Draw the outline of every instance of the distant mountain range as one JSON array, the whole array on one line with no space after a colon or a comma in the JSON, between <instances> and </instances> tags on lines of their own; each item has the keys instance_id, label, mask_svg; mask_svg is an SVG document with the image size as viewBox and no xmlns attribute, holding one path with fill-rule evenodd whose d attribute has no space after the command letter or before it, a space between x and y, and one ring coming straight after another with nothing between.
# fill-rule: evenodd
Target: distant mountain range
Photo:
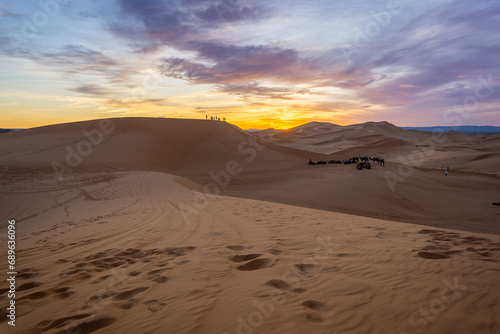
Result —
<instances>
[{"instance_id":1,"label":"distant mountain range","mask_svg":"<svg viewBox=\"0 0 500 334\"><path fill-rule=\"evenodd\" d=\"M443 126L421 127L401 127L402 129L409 130L415 130L433 132L439 132L454 131L467 134L491 134L500 133L500 127L496 126L473 126L467 125L469 126Z\"/></svg>"},{"instance_id":2,"label":"distant mountain range","mask_svg":"<svg viewBox=\"0 0 500 334\"><path fill-rule=\"evenodd\" d=\"M0 134L5 133L11 132L12 131L16 131L12 129L0 129Z\"/></svg>"},{"instance_id":3,"label":"distant mountain range","mask_svg":"<svg viewBox=\"0 0 500 334\"><path fill-rule=\"evenodd\" d=\"M500 126L477 126L467 125L465 126L442 126L420 127L399 127L400 129L407 130L415 130L429 132L440 132L455 131L460 133L469 134L495 134L500 133ZM322 126L328 128L334 128L338 129L356 127L373 124L383 125L383 124L392 126L393 128L397 127L392 124L387 122L369 122L358 124L343 126L325 122L311 122L296 127L291 129L287 130L287 132L291 132L303 129L304 128L309 128L317 126ZM273 131L279 134L280 130L270 129L263 130L255 129L244 130L251 133L262 132L260 131L271 132Z\"/></svg>"}]
</instances>

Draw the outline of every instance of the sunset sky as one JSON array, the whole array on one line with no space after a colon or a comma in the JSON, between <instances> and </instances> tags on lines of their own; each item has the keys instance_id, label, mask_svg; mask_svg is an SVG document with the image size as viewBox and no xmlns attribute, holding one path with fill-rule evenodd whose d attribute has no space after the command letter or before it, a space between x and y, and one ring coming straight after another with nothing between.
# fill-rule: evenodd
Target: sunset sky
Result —
<instances>
[{"instance_id":1,"label":"sunset sky","mask_svg":"<svg viewBox=\"0 0 500 334\"><path fill-rule=\"evenodd\" d=\"M500 2L496 0L452 1L427 0L415 1L345 1L323 0L300 1L206 0L121 0L99 1L53 0L7 0L0 3L0 128L25 128L48 124L100 118L136 116L202 118L206 115L222 117L243 128L287 128L315 120L343 124L386 120L399 126L464 125L500 125Z\"/></svg>"}]
</instances>

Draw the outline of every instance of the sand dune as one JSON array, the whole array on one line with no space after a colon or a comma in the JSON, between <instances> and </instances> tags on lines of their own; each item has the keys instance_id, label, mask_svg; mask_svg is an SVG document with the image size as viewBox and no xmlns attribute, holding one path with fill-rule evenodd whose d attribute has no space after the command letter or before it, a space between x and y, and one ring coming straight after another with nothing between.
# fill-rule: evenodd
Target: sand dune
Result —
<instances>
[{"instance_id":1,"label":"sand dune","mask_svg":"<svg viewBox=\"0 0 500 334\"><path fill-rule=\"evenodd\" d=\"M0 285L0 332L5 333L422 333L496 333L500 331L499 281L500 245L499 210L490 202L500 202L498 167L498 143L495 136L467 137L453 133L416 167L408 169L408 162L392 159L396 152L407 159L428 134L398 129L387 123L369 123L347 127L313 123L289 131L288 136L270 131L254 136L224 122L163 119L127 118L56 125L4 134L0 139L0 173L0 233L5 236L7 219L17 220L18 266L16 301L17 320L14 332L5 319L8 285L4 279ZM389 155L386 165L358 171L351 165L306 165L308 158L323 159L381 151ZM333 145L344 138L354 146L337 151L332 155L302 150L291 144L295 137L307 139L307 146ZM456 158L447 178L435 163ZM65 159L72 150L80 155L80 160ZM386 175L403 177L391 186ZM8 272L3 260L0 271ZM54 160L62 166L54 170ZM391 140L399 135L404 141ZM473 169L487 170L486 175Z\"/></svg>"},{"instance_id":2,"label":"sand dune","mask_svg":"<svg viewBox=\"0 0 500 334\"><path fill-rule=\"evenodd\" d=\"M5 134L0 142L1 155L0 164L10 166L9 173L4 175L5 188L17 188L20 182L36 183L32 173L40 174L48 190L54 184L65 183L69 186L79 182L76 172L151 171L165 172L188 178L199 185L196 189L244 198L263 199L279 203L440 227L499 234L498 209L490 204L499 201L500 177L468 172L476 166L483 170L498 171L499 153L494 140L488 140L485 149L481 151L471 141L469 149L464 138L478 138L456 133L448 135L447 142L439 143L439 147L416 147L409 144L410 139L422 143L420 137L431 135L417 131L406 131L386 122L361 124L344 127L322 123L312 123L290 130L291 136L299 134L310 137L313 143L320 137L349 138L357 147L328 155L299 150L300 145L294 148L282 147L280 141L267 135L253 136L225 122L198 120L127 118L56 125ZM307 166L308 159L344 159L351 156L372 155L384 157L388 162L385 167L375 165L371 171L358 171L351 165ZM452 163L450 177L445 178L439 162L456 161L461 158L468 168ZM86 143L91 145L88 155L79 155L78 151ZM408 139L402 142L386 137L395 134ZM82 160L78 165L72 165L75 155ZM361 141L376 135L378 140ZM103 139L96 144L90 143L92 139L99 139ZM73 152L68 163L68 152Z\"/></svg>"},{"instance_id":3,"label":"sand dune","mask_svg":"<svg viewBox=\"0 0 500 334\"><path fill-rule=\"evenodd\" d=\"M452 131L440 134L413 130L404 130L387 122L369 122L361 124L342 126L326 123L313 122L288 130L265 130L261 133L279 144L289 147L327 154L331 154L335 158L345 158L358 155L380 156L390 161L407 164L409 159L418 157L418 167L434 169L439 168L442 163L451 165L456 170L498 175L500 160L499 142L500 138L499 134L475 135L469 135ZM420 159L421 151L426 151L424 159Z\"/></svg>"},{"instance_id":4,"label":"sand dune","mask_svg":"<svg viewBox=\"0 0 500 334\"><path fill-rule=\"evenodd\" d=\"M307 154L298 150L287 148L262 141L257 144L255 137L228 123L224 122L197 120L140 118L111 119L81 122L48 126L4 134L0 140L1 164L13 167L27 168L32 167L38 171L51 172L54 162L63 165L55 169L69 169L77 171L105 171L142 170L177 171L198 173L203 170L225 168L228 161L236 160L250 169L255 168L283 166L306 159ZM247 163L251 158L252 164Z\"/></svg>"},{"instance_id":5,"label":"sand dune","mask_svg":"<svg viewBox=\"0 0 500 334\"><path fill-rule=\"evenodd\" d=\"M487 233L500 234L499 216L499 207L492 205L500 196L500 181L498 177L464 172L451 171L448 177L443 176L445 172L420 168L408 169L389 162L384 167L376 165L370 170L359 171L352 165L334 165L308 166L294 171L272 172L244 175L230 183L227 188L222 190L222 194L239 197L258 199L280 203L396 221L406 222L442 228L450 228ZM209 182L209 178L205 177L205 182Z\"/></svg>"},{"instance_id":6,"label":"sand dune","mask_svg":"<svg viewBox=\"0 0 500 334\"><path fill-rule=\"evenodd\" d=\"M186 180L156 172L113 173L113 178L99 181L98 174L91 177L94 181L78 188L82 196L75 196L74 190L65 188L42 191L15 214L22 229L18 237L22 246L17 302L18 306L16 333L62 333L66 331L84 333L244 333L248 332L275 333L378 333L387 331L412 333L424 329L429 333L494 333L500 329L498 295L499 283L500 237L423 227L252 200L214 196L196 213L182 214L182 204L193 206L199 196L184 186ZM63 205L44 211L50 201L64 201ZM12 332L4 320L0 325L2 332ZM0 287L5 292L5 281Z\"/></svg>"},{"instance_id":7,"label":"sand dune","mask_svg":"<svg viewBox=\"0 0 500 334\"><path fill-rule=\"evenodd\" d=\"M424 133L419 131L407 131L397 127L387 122L370 122L346 126L341 126L329 123L316 122L312 122L287 130L263 130L263 134L272 138L281 145L292 147L297 147L314 152L329 154L337 152L344 152L349 149L363 147L372 145L377 147L377 142L384 141L393 141L398 143L411 145L411 142L425 137Z\"/></svg>"}]
</instances>

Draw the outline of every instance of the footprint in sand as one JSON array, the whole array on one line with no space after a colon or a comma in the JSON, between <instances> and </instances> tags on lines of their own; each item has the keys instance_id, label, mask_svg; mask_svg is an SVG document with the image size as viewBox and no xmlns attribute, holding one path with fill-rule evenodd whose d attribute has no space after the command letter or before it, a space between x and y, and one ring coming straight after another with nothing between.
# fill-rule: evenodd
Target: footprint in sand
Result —
<instances>
[{"instance_id":1,"label":"footprint in sand","mask_svg":"<svg viewBox=\"0 0 500 334\"><path fill-rule=\"evenodd\" d=\"M112 276L113 275L104 275L91 282L92 284L96 284L104 281L108 278Z\"/></svg>"},{"instance_id":2,"label":"footprint in sand","mask_svg":"<svg viewBox=\"0 0 500 334\"><path fill-rule=\"evenodd\" d=\"M166 266L170 264L169 263L168 261L166 261L158 263L154 266L159 267L161 268ZM170 269L172 268L168 268L166 269Z\"/></svg>"},{"instance_id":3,"label":"footprint in sand","mask_svg":"<svg viewBox=\"0 0 500 334\"><path fill-rule=\"evenodd\" d=\"M67 299L72 296L76 294L75 292L71 291L69 287L61 287L63 288L58 288L44 291L40 291L32 293L19 299L24 300L22 299L36 300L44 298L51 296L57 299ZM26 290L37 287L43 285L40 283L33 282L29 283L26 283L19 287L20 288L24 286L26 287L18 290L19 291Z\"/></svg>"},{"instance_id":4,"label":"footprint in sand","mask_svg":"<svg viewBox=\"0 0 500 334\"><path fill-rule=\"evenodd\" d=\"M149 280L154 282L157 283L165 283L169 280L168 277L159 275L156 275L150 278L149 279Z\"/></svg>"},{"instance_id":5,"label":"footprint in sand","mask_svg":"<svg viewBox=\"0 0 500 334\"><path fill-rule=\"evenodd\" d=\"M472 236L468 236L462 237L462 235L458 233L427 229L419 230L419 234L425 234L431 236L431 239L427 240L430 244L422 248L417 250L417 256L427 259L446 259L453 255L456 255L468 252L477 259L484 261L499 262L496 258L500 256L497 251L500 251L500 244L493 243L487 238Z\"/></svg>"},{"instance_id":6,"label":"footprint in sand","mask_svg":"<svg viewBox=\"0 0 500 334\"><path fill-rule=\"evenodd\" d=\"M148 287L140 287L138 288L121 292L117 294L112 298L115 300L125 300L133 297L136 295L149 289Z\"/></svg>"},{"instance_id":7,"label":"footprint in sand","mask_svg":"<svg viewBox=\"0 0 500 334\"><path fill-rule=\"evenodd\" d=\"M272 279L265 283L268 285L281 290L286 290L292 287L289 284L282 280L278 279Z\"/></svg>"},{"instance_id":8,"label":"footprint in sand","mask_svg":"<svg viewBox=\"0 0 500 334\"><path fill-rule=\"evenodd\" d=\"M106 291L98 295L96 295L89 298L89 301L94 302L99 302L103 300L104 299L110 298L119 293L115 291Z\"/></svg>"},{"instance_id":9,"label":"footprint in sand","mask_svg":"<svg viewBox=\"0 0 500 334\"><path fill-rule=\"evenodd\" d=\"M149 311L154 313L162 310L166 304L164 303L162 303L157 300L150 300L143 303L147 306Z\"/></svg>"},{"instance_id":10,"label":"footprint in sand","mask_svg":"<svg viewBox=\"0 0 500 334\"><path fill-rule=\"evenodd\" d=\"M169 280L168 277L160 275L162 273L168 270L166 269L158 269L148 272L146 275L146 279L147 279L156 283L165 283Z\"/></svg>"},{"instance_id":11,"label":"footprint in sand","mask_svg":"<svg viewBox=\"0 0 500 334\"><path fill-rule=\"evenodd\" d=\"M87 272L82 272L72 277L73 280L78 283L86 281L93 277L93 275L91 274L85 273Z\"/></svg>"},{"instance_id":12,"label":"footprint in sand","mask_svg":"<svg viewBox=\"0 0 500 334\"><path fill-rule=\"evenodd\" d=\"M19 299L24 300L22 299L36 300L44 298L48 296L49 295L48 293L44 291L39 291L41 292L36 292L29 295L25 296Z\"/></svg>"},{"instance_id":13,"label":"footprint in sand","mask_svg":"<svg viewBox=\"0 0 500 334\"><path fill-rule=\"evenodd\" d=\"M312 323L319 323L323 321L323 320L320 315L314 314L307 314L306 316L306 320Z\"/></svg>"},{"instance_id":14,"label":"footprint in sand","mask_svg":"<svg viewBox=\"0 0 500 334\"><path fill-rule=\"evenodd\" d=\"M6 294L10 289L11 288L7 288L5 289L1 289L0 292L0 300L6 297L7 294Z\"/></svg>"},{"instance_id":15,"label":"footprint in sand","mask_svg":"<svg viewBox=\"0 0 500 334\"><path fill-rule=\"evenodd\" d=\"M259 258L263 254L247 254L241 255L237 254L239 255L234 255L229 258L230 261L239 263L242 262L251 261L237 267L236 268L237 270L244 271L252 271L260 269L267 268L273 266L273 260L266 258ZM234 251L240 251L244 249L253 248L253 246L246 247L238 245L231 245L225 247Z\"/></svg>"},{"instance_id":16,"label":"footprint in sand","mask_svg":"<svg viewBox=\"0 0 500 334\"><path fill-rule=\"evenodd\" d=\"M154 248L156 249L143 250L132 248L124 249L110 249L103 251L78 259L73 260L74 263L79 263L67 270L60 273L61 278L72 276L71 278L78 282L86 280L92 277L91 273L100 272L115 268L125 268L129 265L138 262L146 263L153 262L157 262L159 256L164 255L168 255L176 257L182 257L198 248L192 246L184 247L171 247L162 249ZM162 261L157 267L165 267L170 262L166 261ZM99 283L106 279L106 275L101 277L92 283ZM142 273L139 271L134 271L128 274L133 277ZM161 277L156 279L159 283L163 283L168 279ZM65 263L71 261L64 259L60 259L57 263ZM190 260L181 260L176 264L184 264ZM29 273L33 275L25 278L35 277L36 273Z\"/></svg>"},{"instance_id":17,"label":"footprint in sand","mask_svg":"<svg viewBox=\"0 0 500 334\"><path fill-rule=\"evenodd\" d=\"M38 282L28 282L23 284L17 288L17 291L23 291L35 288L40 286L44 283Z\"/></svg>"},{"instance_id":18,"label":"footprint in sand","mask_svg":"<svg viewBox=\"0 0 500 334\"><path fill-rule=\"evenodd\" d=\"M366 226L363 228L378 230L376 231L385 230L385 228L374 226Z\"/></svg>"},{"instance_id":19,"label":"footprint in sand","mask_svg":"<svg viewBox=\"0 0 500 334\"><path fill-rule=\"evenodd\" d=\"M267 268L272 266L273 264L271 259L261 258L260 259L256 259L246 263L246 264L236 267L237 270L244 271L252 271Z\"/></svg>"},{"instance_id":20,"label":"footprint in sand","mask_svg":"<svg viewBox=\"0 0 500 334\"><path fill-rule=\"evenodd\" d=\"M29 268L22 270L17 276L17 278L24 280L24 279L28 279L33 278L38 276L38 271L33 268Z\"/></svg>"},{"instance_id":21,"label":"footprint in sand","mask_svg":"<svg viewBox=\"0 0 500 334\"><path fill-rule=\"evenodd\" d=\"M57 334L76 333L82 334L86 334L94 332L111 325L118 319L110 317L100 317L102 318L97 318L91 321L85 321L78 325L72 327L66 330L61 331L55 333Z\"/></svg>"},{"instance_id":22,"label":"footprint in sand","mask_svg":"<svg viewBox=\"0 0 500 334\"><path fill-rule=\"evenodd\" d=\"M62 300L67 299L76 294L76 292L72 291L68 291L71 289L68 287L61 287L63 288L53 289L52 292L56 295L52 296L56 298Z\"/></svg>"},{"instance_id":23,"label":"footprint in sand","mask_svg":"<svg viewBox=\"0 0 500 334\"><path fill-rule=\"evenodd\" d=\"M325 311L327 308L323 303L315 300L307 300L302 303L303 306L311 310L318 311Z\"/></svg>"},{"instance_id":24,"label":"footprint in sand","mask_svg":"<svg viewBox=\"0 0 500 334\"><path fill-rule=\"evenodd\" d=\"M292 286L286 282L282 280L278 279L272 279L268 281L267 280L266 284L277 289L282 290L288 290L295 293L303 293L307 291L306 289L302 288L293 288L292 290Z\"/></svg>"},{"instance_id":25,"label":"footprint in sand","mask_svg":"<svg viewBox=\"0 0 500 334\"><path fill-rule=\"evenodd\" d=\"M240 251L246 249L246 247L238 245L230 245L225 247L234 251ZM248 247L251 248L253 247Z\"/></svg>"},{"instance_id":26,"label":"footprint in sand","mask_svg":"<svg viewBox=\"0 0 500 334\"><path fill-rule=\"evenodd\" d=\"M64 271L59 274L59 277L63 278L67 278L68 277L78 283L85 281L91 278L93 275L89 273L89 270L79 268L81 269L75 269L68 271Z\"/></svg>"},{"instance_id":27,"label":"footprint in sand","mask_svg":"<svg viewBox=\"0 0 500 334\"><path fill-rule=\"evenodd\" d=\"M310 264L295 264L294 267L298 269L300 272L308 274L312 274L312 273L316 272L319 267L318 265Z\"/></svg>"},{"instance_id":28,"label":"footprint in sand","mask_svg":"<svg viewBox=\"0 0 500 334\"><path fill-rule=\"evenodd\" d=\"M273 255L279 255L283 253L283 251L278 249L272 249L268 250L269 253Z\"/></svg>"},{"instance_id":29,"label":"footprint in sand","mask_svg":"<svg viewBox=\"0 0 500 334\"><path fill-rule=\"evenodd\" d=\"M49 330L55 328L60 328L71 322L73 322L80 319L86 318L92 315L93 314L90 313L86 314L80 314L73 316L60 318L55 320L50 320L52 319L45 320L39 323L35 326L35 332L39 333L48 331Z\"/></svg>"},{"instance_id":30,"label":"footprint in sand","mask_svg":"<svg viewBox=\"0 0 500 334\"><path fill-rule=\"evenodd\" d=\"M422 251L417 253L418 256L425 259L445 259L449 258L449 256L442 253L433 252L423 251Z\"/></svg>"},{"instance_id":31,"label":"footprint in sand","mask_svg":"<svg viewBox=\"0 0 500 334\"><path fill-rule=\"evenodd\" d=\"M122 309L127 310L137 305L137 300L135 299L130 299L118 304L118 308Z\"/></svg>"}]
</instances>

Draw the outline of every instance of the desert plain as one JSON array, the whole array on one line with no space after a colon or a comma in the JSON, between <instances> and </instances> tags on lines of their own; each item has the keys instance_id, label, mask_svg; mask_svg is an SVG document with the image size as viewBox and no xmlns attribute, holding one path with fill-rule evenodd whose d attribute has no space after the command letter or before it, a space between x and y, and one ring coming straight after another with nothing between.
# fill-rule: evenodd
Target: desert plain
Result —
<instances>
[{"instance_id":1,"label":"desert plain","mask_svg":"<svg viewBox=\"0 0 500 334\"><path fill-rule=\"evenodd\" d=\"M500 333L500 206L491 204L500 202L500 134L468 135L455 132L436 133L405 130L386 122L371 122L347 126L315 122L286 130L245 131L224 121L150 118L117 118L54 125L0 134L0 240L4 260L0 261L0 273L7 278L7 248L9 220L15 220L16 256L15 327L8 325L9 281L0 280L0 332L5 333L463 333ZM308 161L340 161L357 156L384 158L385 164L372 163L372 169L357 170L355 164L334 164L308 165Z\"/></svg>"}]
</instances>

